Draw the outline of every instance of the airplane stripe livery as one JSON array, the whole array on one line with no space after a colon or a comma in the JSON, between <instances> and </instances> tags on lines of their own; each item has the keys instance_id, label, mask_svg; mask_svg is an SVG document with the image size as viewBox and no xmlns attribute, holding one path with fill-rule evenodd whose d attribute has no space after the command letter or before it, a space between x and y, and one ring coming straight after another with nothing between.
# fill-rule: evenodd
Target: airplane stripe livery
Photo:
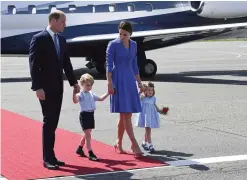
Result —
<instances>
[{"instance_id":1,"label":"airplane stripe livery","mask_svg":"<svg viewBox=\"0 0 247 180\"><path fill-rule=\"evenodd\" d=\"M157 69L156 63L152 60L146 58L145 51L166 47L173 45L184 43L227 32L247 28L247 1L241 1L172 1L94 1L38 1L34 2L24 1L1 1L2 28L1 41L2 45L1 54L28 54L30 42L33 35L45 29L47 25L47 18L49 13L56 9L64 11L67 17L67 26L63 33L67 39L69 51L71 57L85 57L88 62L87 66L91 68L94 67L101 73L105 72L105 53L108 42L118 36L117 25L123 20L128 20L133 24L134 32L131 38L138 43L138 63L141 74L147 76L155 76Z\"/></svg>"}]
</instances>

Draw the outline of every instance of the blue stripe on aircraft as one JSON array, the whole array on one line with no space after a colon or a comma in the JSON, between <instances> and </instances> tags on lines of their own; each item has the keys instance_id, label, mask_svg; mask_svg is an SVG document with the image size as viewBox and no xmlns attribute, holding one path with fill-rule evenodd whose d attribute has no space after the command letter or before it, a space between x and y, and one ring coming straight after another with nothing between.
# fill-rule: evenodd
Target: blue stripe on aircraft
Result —
<instances>
[{"instance_id":1,"label":"blue stripe on aircraft","mask_svg":"<svg viewBox=\"0 0 247 180\"><path fill-rule=\"evenodd\" d=\"M134 31L153 30L163 29L180 28L200 26L221 24L234 23L247 22L247 18L239 18L238 20L234 19L235 20L229 19L225 20L205 18L198 16L194 13L190 11L183 11L185 12L180 12L162 15L129 19L127 19L133 23ZM105 34L116 33L118 32L117 27L121 20L116 21L111 21L100 23L81 25L66 27L63 33L66 37L68 39L80 36L93 35ZM1 39L2 47L2 52L6 51L10 49L18 51L27 51L31 40L32 36L39 32L34 32L30 33L3 38ZM156 25L156 21L158 22Z\"/></svg>"}]
</instances>

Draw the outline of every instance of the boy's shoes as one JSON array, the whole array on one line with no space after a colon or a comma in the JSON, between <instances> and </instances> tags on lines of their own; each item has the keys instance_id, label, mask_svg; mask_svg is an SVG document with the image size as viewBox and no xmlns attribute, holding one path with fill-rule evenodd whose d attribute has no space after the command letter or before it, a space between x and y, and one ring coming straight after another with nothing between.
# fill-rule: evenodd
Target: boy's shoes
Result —
<instances>
[{"instance_id":1,"label":"boy's shoes","mask_svg":"<svg viewBox=\"0 0 247 180\"><path fill-rule=\"evenodd\" d=\"M84 152L81 146L79 146L76 151L76 154L80 155L82 157L87 157Z\"/></svg>"},{"instance_id":2,"label":"boy's shoes","mask_svg":"<svg viewBox=\"0 0 247 180\"><path fill-rule=\"evenodd\" d=\"M88 152L89 154L89 160L94 161L99 161L99 160L93 152L92 150Z\"/></svg>"},{"instance_id":3,"label":"boy's shoes","mask_svg":"<svg viewBox=\"0 0 247 180\"><path fill-rule=\"evenodd\" d=\"M89 155L89 160L95 161L99 161L99 160L93 152L91 149L88 153ZM76 151L76 154L80 155L82 157L87 157L84 152L81 146L79 146Z\"/></svg>"},{"instance_id":4,"label":"boy's shoes","mask_svg":"<svg viewBox=\"0 0 247 180\"><path fill-rule=\"evenodd\" d=\"M148 151L149 149L146 143L142 143L142 146L144 150Z\"/></svg>"},{"instance_id":5,"label":"boy's shoes","mask_svg":"<svg viewBox=\"0 0 247 180\"><path fill-rule=\"evenodd\" d=\"M148 148L150 153L155 153L155 150L152 144L148 146L150 147Z\"/></svg>"}]
</instances>

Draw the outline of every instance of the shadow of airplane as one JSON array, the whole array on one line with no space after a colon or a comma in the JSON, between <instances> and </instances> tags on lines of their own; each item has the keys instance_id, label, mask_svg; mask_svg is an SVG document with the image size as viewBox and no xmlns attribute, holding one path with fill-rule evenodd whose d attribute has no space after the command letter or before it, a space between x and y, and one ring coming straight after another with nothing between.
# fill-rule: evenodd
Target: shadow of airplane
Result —
<instances>
[{"instance_id":1,"label":"shadow of airplane","mask_svg":"<svg viewBox=\"0 0 247 180\"><path fill-rule=\"evenodd\" d=\"M174 73L170 73L156 74L156 76L149 78L142 77L143 82L144 81L148 81L148 80L156 82L169 82L188 83L211 84L216 84L237 85L247 85L247 80L241 80L219 79L213 79L209 77L212 76L218 76L225 75L247 77L247 70L226 70L224 71L193 71ZM90 70L86 68L82 68L74 70L76 76L78 80L82 74L87 73L91 74L96 80L106 80L105 74L100 74L94 69ZM1 83L22 82L30 82L32 78L28 77L15 77L13 78L1 78ZM64 74L64 80L66 80L66 76Z\"/></svg>"}]
</instances>

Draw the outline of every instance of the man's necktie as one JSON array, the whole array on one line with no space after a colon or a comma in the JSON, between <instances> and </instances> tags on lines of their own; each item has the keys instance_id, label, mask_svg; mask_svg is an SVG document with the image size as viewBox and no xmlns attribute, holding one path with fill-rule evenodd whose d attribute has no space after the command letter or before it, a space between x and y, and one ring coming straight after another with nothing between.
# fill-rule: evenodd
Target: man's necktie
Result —
<instances>
[{"instance_id":1,"label":"man's necktie","mask_svg":"<svg viewBox=\"0 0 247 180\"><path fill-rule=\"evenodd\" d=\"M60 48L58 42L58 35L56 32L54 35L54 40L55 46L57 53L59 60L60 58Z\"/></svg>"}]
</instances>

